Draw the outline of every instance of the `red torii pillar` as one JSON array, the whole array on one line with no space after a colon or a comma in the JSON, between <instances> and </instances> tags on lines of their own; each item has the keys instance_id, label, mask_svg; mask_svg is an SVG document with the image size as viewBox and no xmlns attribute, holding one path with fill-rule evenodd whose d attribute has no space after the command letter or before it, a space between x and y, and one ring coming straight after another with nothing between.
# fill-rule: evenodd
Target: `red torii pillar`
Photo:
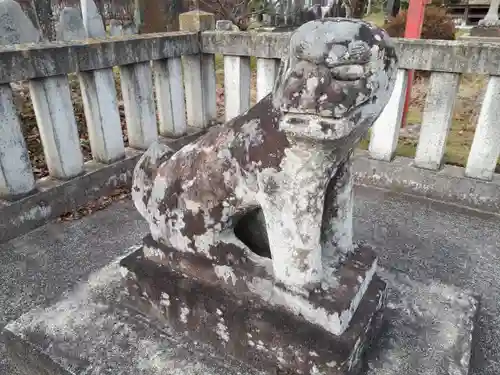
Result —
<instances>
[{"instance_id":1,"label":"red torii pillar","mask_svg":"<svg viewBox=\"0 0 500 375\"><path fill-rule=\"evenodd\" d=\"M425 7L431 0L410 0L408 9L407 14L407 18L405 31L404 38L415 39L420 39L421 33L424 17ZM411 92L413 80L413 71L408 71L408 81L405 98L404 110L402 118L402 127L404 127L406 123L406 118L409 106L411 96Z\"/></svg>"}]
</instances>

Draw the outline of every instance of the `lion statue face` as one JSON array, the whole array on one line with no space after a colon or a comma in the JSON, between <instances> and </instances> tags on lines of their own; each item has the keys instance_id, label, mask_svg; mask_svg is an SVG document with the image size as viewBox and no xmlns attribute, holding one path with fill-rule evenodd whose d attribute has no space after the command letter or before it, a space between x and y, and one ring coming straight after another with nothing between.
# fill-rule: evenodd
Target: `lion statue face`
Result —
<instances>
[{"instance_id":1,"label":"lion statue face","mask_svg":"<svg viewBox=\"0 0 500 375\"><path fill-rule=\"evenodd\" d=\"M369 23L360 20L339 18L328 18L309 22L301 26L292 34L287 58L282 63L279 76L273 90L273 105L284 113L299 117L303 116L314 117L333 125L340 122L352 124L352 128L362 127L367 129L373 123L389 100L395 81L397 58L392 42L385 31Z\"/></svg>"}]
</instances>

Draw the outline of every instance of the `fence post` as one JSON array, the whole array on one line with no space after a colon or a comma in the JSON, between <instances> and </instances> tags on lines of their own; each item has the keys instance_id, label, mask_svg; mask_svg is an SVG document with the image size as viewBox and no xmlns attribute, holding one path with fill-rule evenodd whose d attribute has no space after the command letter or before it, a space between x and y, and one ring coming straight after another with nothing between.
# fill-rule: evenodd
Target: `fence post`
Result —
<instances>
[{"instance_id":1,"label":"fence post","mask_svg":"<svg viewBox=\"0 0 500 375\"><path fill-rule=\"evenodd\" d=\"M126 122L130 147L138 149L147 149L158 137L158 126L155 105L154 96L153 75L150 61L133 64L120 66L119 67L121 88L124 104ZM137 31L132 28L113 27L113 32L119 33L113 36L132 34Z\"/></svg>"},{"instance_id":2,"label":"fence post","mask_svg":"<svg viewBox=\"0 0 500 375\"><path fill-rule=\"evenodd\" d=\"M184 74L184 82L186 94L187 122L189 126L196 128L204 128L217 119L216 94L215 56L211 54L201 54L199 55L183 56ZM215 29L215 16L210 13L197 10L183 13L179 16L180 30L183 31L200 32Z\"/></svg>"},{"instance_id":3,"label":"fence post","mask_svg":"<svg viewBox=\"0 0 500 375\"><path fill-rule=\"evenodd\" d=\"M80 148L80 142L71 97L71 92L67 75L60 75L47 78L29 80L29 88L47 164L51 176L60 179L69 179L83 172L83 155Z\"/></svg>"},{"instance_id":4,"label":"fence post","mask_svg":"<svg viewBox=\"0 0 500 375\"><path fill-rule=\"evenodd\" d=\"M438 72L432 72L431 74L429 91L427 95L424 109L420 134L414 162L415 166L426 169L437 170L442 166L443 158L445 151L447 136L452 123L454 105L459 86L460 74L456 73Z\"/></svg>"},{"instance_id":5,"label":"fence post","mask_svg":"<svg viewBox=\"0 0 500 375\"><path fill-rule=\"evenodd\" d=\"M19 119L13 100L12 91L9 85L4 84L0 86L0 198L9 198L19 196L31 192L35 187L35 181L25 141L21 129L21 125Z\"/></svg>"},{"instance_id":6,"label":"fence post","mask_svg":"<svg viewBox=\"0 0 500 375\"><path fill-rule=\"evenodd\" d=\"M483 99L474 137L467 163L465 173L466 176L484 180L492 180L495 170L500 152L500 145L498 141L500 137L500 109L498 105L500 97L500 77L496 76L491 76Z\"/></svg>"},{"instance_id":7,"label":"fence post","mask_svg":"<svg viewBox=\"0 0 500 375\"><path fill-rule=\"evenodd\" d=\"M182 65L181 58L170 58L166 59L153 61L152 65L154 77L158 113L160 122L159 127L160 135L168 137L177 137L185 134L187 130L186 125L184 87L182 81Z\"/></svg>"},{"instance_id":8,"label":"fence post","mask_svg":"<svg viewBox=\"0 0 500 375\"><path fill-rule=\"evenodd\" d=\"M224 56L224 74L225 120L228 121L247 111L250 107L251 76L250 57L242 56ZM232 22L227 20L217 21L216 29L222 31L231 31L233 26ZM262 82L262 77L260 77Z\"/></svg>"},{"instance_id":9,"label":"fence post","mask_svg":"<svg viewBox=\"0 0 500 375\"><path fill-rule=\"evenodd\" d=\"M258 58L257 61L257 101L259 101L271 92L278 74L281 61L276 59Z\"/></svg>"},{"instance_id":10,"label":"fence post","mask_svg":"<svg viewBox=\"0 0 500 375\"><path fill-rule=\"evenodd\" d=\"M373 125L371 131L369 147L370 158L386 161L391 161L395 153L397 147L400 129L404 112L404 108L406 89L408 82L408 72L403 69L399 69L397 73L393 91L387 104Z\"/></svg>"},{"instance_id":11,"label":"fence post","mask_svg":"<svg viewBox=\"0 0 500 375\"><path fill-rule=\"evenodd\" d=\"M35 179L29 157L27 146L21 128L20 120L15 106L12 87L8 84L0 84L0 199L14 199L29 193L35 189ZM13 0L0 1L0 45L36 42L40 41L40 34L31 21L24 12L20 4Z\"/></svg>"},{"instance_id":12,"label":"fence post","mask_svg":"<svg viewBox=\"0 0 500 375\"><path fill-rule=\"evenodd\" d=\"M94 160L104 163L112 162L123 157L125 152L117 104L115 83L111 69L98 70L78 73L79 80L90 144ZM88 22L83 19L80 10L76 8L66 7L62 10L57 28L57 40L68 41L86 39L87 35L106 36L102 22ZM89 17L93 20L99 16L95 3L82 0L82 8L86 8L85 17ZM85 29L85 25L94 29Z\"/></svg>"}]
</instances>

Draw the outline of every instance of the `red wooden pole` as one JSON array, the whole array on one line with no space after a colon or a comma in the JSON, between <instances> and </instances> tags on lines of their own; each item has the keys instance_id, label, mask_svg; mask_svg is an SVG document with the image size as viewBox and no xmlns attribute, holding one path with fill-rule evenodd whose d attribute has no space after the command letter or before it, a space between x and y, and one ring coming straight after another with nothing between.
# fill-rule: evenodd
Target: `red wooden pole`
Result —
<instances>
[{"instance_id":1,"label":"red wooden pole","mask_svg":"<svg viewBox=\"0 0 500 375\"><path fill-rule=\"evenodd\" d=\"M411 39L420 39L421 33L424 17L425 7L429 0L410 0L408 9L407 14L407 18L405 32L404 37ZM404 110L402 118L402 127L406 126L406 119L410 101L411 97L411 92L413 80L413 71L408 71L408 82L406 90L405 99Z\"/></svg>"}]
</instances>

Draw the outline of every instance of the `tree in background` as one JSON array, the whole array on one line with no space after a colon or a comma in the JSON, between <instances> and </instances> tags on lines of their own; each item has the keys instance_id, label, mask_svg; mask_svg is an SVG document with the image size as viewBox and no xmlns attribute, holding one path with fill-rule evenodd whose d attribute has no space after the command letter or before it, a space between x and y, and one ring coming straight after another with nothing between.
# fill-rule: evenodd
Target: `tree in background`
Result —
<instances>
[{"instance_id":1,"label":"tree in background","mask_svg":"<svg viewBox=\"0 0 500 375\"><path fill-rule=\"evenodd\" d=\"M199 4L202 9L209 12L214 13L217 18L231 21L234 25L238 26L241 30L246 30L250 25L251 21L254 17L270 11L271 6L271 1L263 0L199 0Z\"/></svg>"},{"instance_id":2,"label":"tree in background","mask_svg":"<svg viewBox=\"0 0 500 375\"><path fill-rule=\"evenodd\" d=\"M362 18L365 14L365 10L367 1L363 0L342 0L342 4L345 10L345 17L350 18Z\"/></svg>"},{"instance_id":3,"label":"tree in background","mask_svg":"<svg viewBox=\"0 0 500 375\"><path fill-rule=\"evenodd\" d=\"M330 8L322 15L329 17L334 16L360 18L364 16L367 0L330 0L326 6L322 0L313 0L313 7L305 7L305 0L197 0L199 3L199 8L215 14L218 19L224 19L232 21L241 30L247 30L252 20L256 18L261 19L264 14L275 16L284 20L291 20L291 24L296 26L303 22L313 19L321 18L321 11L316 11L322 4L324 8ZM286 25L290 22L284 22Z\"/></svg>"}]
</instances>

